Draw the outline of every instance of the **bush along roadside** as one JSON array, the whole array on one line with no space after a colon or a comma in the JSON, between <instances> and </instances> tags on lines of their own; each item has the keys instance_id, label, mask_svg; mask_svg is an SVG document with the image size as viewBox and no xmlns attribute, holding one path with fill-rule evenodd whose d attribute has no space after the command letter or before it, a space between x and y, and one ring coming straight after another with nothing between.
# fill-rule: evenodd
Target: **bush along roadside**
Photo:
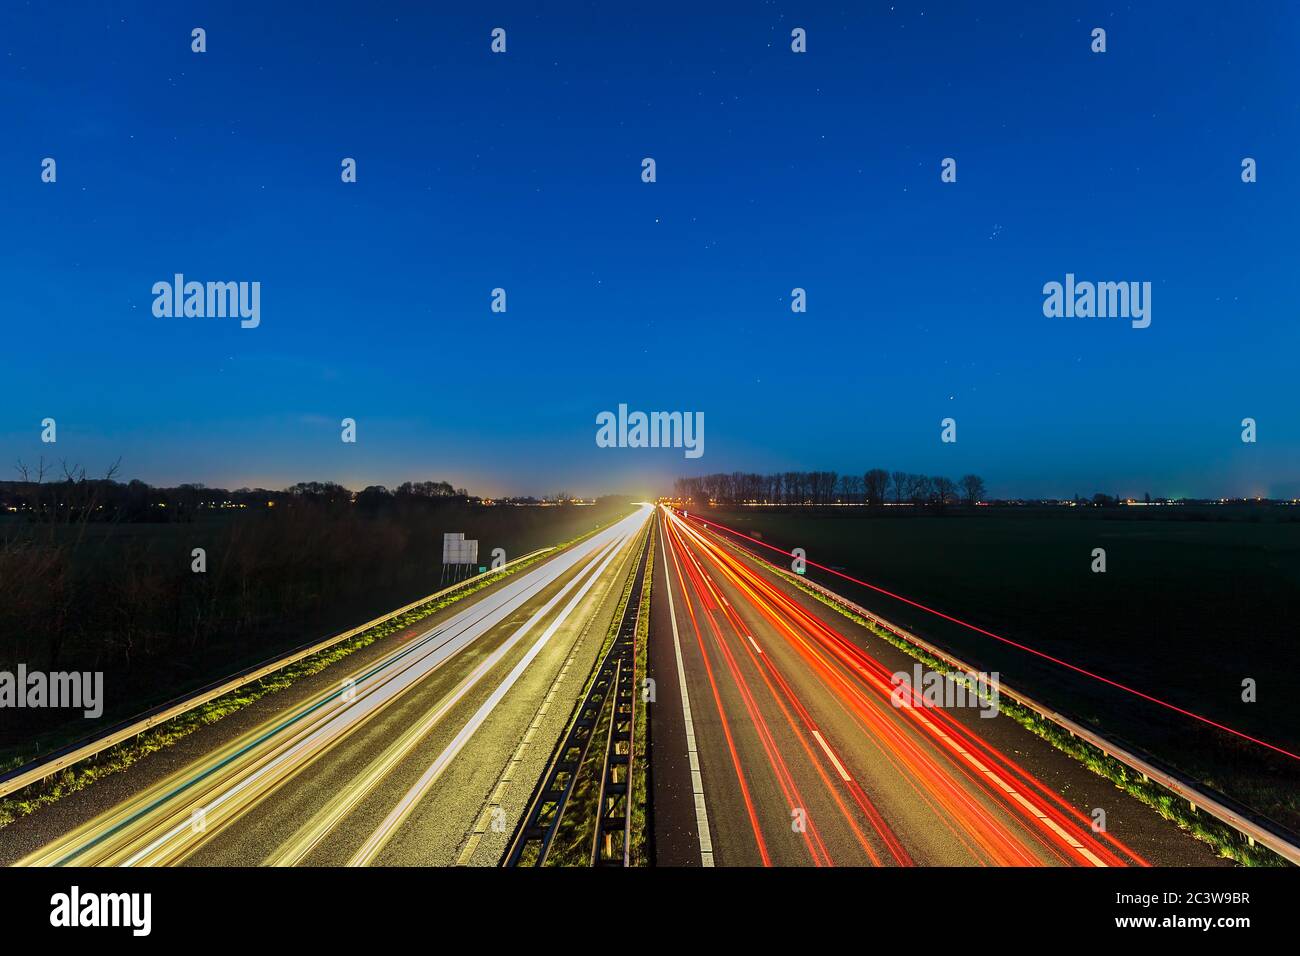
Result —
<instances>
[{"instance_id":1,"label":"bush along roadside","mask_svg":"<svg viewBox=\"0 0 1300 956\"><path fill-rule=\"evenodd\" d=\"M1251 843L1239 832L1206 812L1191 807L1185 799L1175 794L1024 706L1003 697L998 702L999 711L1064 753L1146 805L1196 838L1208 844L1221 856L1246 866L1284 867L1289 865L1287 861L1266 847ZM954 676L972 692L980 694L980 689L967 679L963 679L952 667L920 648L880 627L807 585L805 581L764 560L764 565L812 597L933 670Z\"/></svg>"},{"instance_id":2,"label":"bush along roadside","mask_svg":"<svg viewBox=\"0 0 1300 956\"><path fill-rule=\"evenodd\" d=\"M126 769L151 753L164 749L195 732L249 706L259 700L314 674L387 636L404 630L435 613L538 562L551 557L598 532L603 525L588 532L437 599L422 605L338 644L203 704L71 767L67 767L0 800L0 828L66 796L84 789L96 781Z\"/></svg>"}]
</instances>

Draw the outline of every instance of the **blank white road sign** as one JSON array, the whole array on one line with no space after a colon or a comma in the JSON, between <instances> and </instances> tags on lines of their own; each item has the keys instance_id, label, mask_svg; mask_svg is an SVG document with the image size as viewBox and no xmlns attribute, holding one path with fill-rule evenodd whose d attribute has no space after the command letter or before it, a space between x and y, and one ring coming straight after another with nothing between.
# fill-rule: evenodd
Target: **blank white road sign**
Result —
<instances>
[{"instance_id":1,"label":"blank white road sign","mask_svg":"<svg viewBox=\"0 0 1300 956\"><path fill-rule=\"evenodd\" d=\"M479 543L476 539L466 540L463 533L444 533L442 564L447 565L478 564L478 547Z\"/></svg>"}]
</instances>

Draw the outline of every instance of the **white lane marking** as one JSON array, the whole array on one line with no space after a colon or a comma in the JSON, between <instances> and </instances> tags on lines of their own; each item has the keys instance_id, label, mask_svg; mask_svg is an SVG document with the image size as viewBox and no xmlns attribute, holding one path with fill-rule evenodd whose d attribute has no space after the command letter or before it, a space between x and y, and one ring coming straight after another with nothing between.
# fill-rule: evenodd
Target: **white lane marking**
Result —
<instances>
[{"instance_id":1,"label":"white lane marking","mask_svg":"<svg viewBox=\"0 0 1300 956\"><path fill-rule=\"evenodd\" d=\"M843 780L847 782L851 780L850 776L842 764L822 736L817 730L813 730L813 735L828 757L832 762Z\"/></svg>"},{"instance_id":2,"label":"white lane marking","mask_svg":"<svg viewBox=\"0 0 1300 956\"><path fill-rule=\"evenodd\" d=\"M629 536L615 544L597 568L499 685L477 710L448 745L349 861L348 867L364 866L373 861L399 827L512 687L594 585L611 562L617 557ZM507 644L503 645L485 665L494 666L536 623L531 619ZM458 701L463 693L456 696Z\"/></svg>"},{"instance_id":3,"label":"white lane marking","mask_svg":"<svg viewBox=\"0 0 1300 956\"><path fill-rule=\"evenodd\" d=\"M747 634L746 636L749 641L754 648L757 653L761 655L763 653L761 649L757 644L752 636Z\"/></svg>"},{"instance_id":4,"label":"white lane marking","mask_svg":"<svg viewBox=\"0 0 1300 956\"><path fill-rule=\"evenodd\" d=\"M707 807L699 764L697 747L688 693L672 591L672 576L669 572L668 557L665 544L666 532L666 522L661 521L659 536L664 560L664 574L670 610L675 657L687 742L687 751L691 769L692 785L701 853L701 864L705 867L711 867L715 864L707 813Z\"/></svg>"}]
</instances>

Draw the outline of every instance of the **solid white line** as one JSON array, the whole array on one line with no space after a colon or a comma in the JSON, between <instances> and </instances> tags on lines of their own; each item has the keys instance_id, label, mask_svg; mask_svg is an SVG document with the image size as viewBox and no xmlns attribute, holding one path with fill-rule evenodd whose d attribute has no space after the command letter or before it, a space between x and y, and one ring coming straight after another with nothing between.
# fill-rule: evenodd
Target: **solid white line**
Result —
<instances>
[{"instance_id":1,"label":"solid white line","mask_svg":"<svg viewBox=\"0 0 1300 956\"><path fill-rule=\"evenodd\" d=\"M817 730L813 730L813 734L817 741L829 758L833 763L842 779L847 782L851 780L850 776L840 761L836 756L822 736Z\"/></svg>"},{"instance_id":2,"label":"solid white line","mask_svg":"<svg viewBox=\"0 0 1300 956\"><path fill-rule=\"evenodd\" d=\"M705 868L714 866L713 852L707 814L707 807L699 764L697 747L688 693L672 591L672 576L669 569L666 547L666 521L661 513L660 542L664 560L664 574L670 610L676 664L687 742L687 750L691 768L692 785L701 853L701 863Z\"/></svg>"}]
</instances>

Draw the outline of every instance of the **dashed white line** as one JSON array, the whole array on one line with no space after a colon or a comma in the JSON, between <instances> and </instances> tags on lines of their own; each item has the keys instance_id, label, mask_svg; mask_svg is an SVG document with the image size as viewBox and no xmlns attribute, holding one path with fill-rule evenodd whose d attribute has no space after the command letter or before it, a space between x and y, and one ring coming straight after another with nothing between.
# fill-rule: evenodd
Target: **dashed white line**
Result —
<instances>
[{"instance_id":1,"label":"dashed white line","mask_svg":"<svg viewBox=\"0 0 1300 956\"><path fill-rule=\"evenodd\" d=\"M835 767L842 779L847 782L852 779L845 768L824 739L818 730L813 730L813 734L815 738Z\"/></svg>"}]
</instances>

